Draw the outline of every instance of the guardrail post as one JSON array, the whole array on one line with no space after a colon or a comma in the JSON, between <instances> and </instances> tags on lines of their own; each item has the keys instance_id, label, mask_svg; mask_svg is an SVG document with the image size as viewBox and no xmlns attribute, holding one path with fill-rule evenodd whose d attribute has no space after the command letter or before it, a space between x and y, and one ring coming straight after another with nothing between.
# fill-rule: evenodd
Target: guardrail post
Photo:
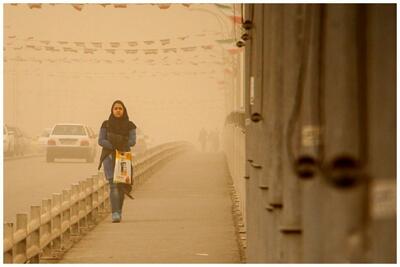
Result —
<instances>
[{"instance_id":1,"label":"guardrail post","mask_svg":"<svg viewBox=\"0 0 400 267\"><path fill-rule=\"evenodd\" d=\"M26 240L27 235L28 215L26 214L17 214L16 217L16 230L14 234L14 240L17 240L17 243L15 245L15 250L14 263L25 263L27 259L27 253L26 255L27 247L27 238Z\"/></svg>"},{"instance_id":2,"label":"guardrail post","mask_svg":"<svg viewBox=\"0 0 400 267\"><path fill-rule=\"evenodd\" d=\"M61 233L62 245L62 249L65 250L70 247L71 243L71 190L63 190L62 193L61 214L62 213Z\"/></svg>"},{"instance_id":3,"label":"guardrail post","mask_svg":"<svg viewBox=\"0 0 400 267\"><path fill-rule=\"evenodd\" d=\"M62 218L61 207L61 194L59 193L53 193L52 196L52 240L52 247L53 253L56 253L60 251L62 246L61 225Z\"/></svg>"},{"instance_id":4,"label":"guardrail post","mask_svg":"<svg viewBox=\"0 0 400 267\"><path fill-rule=\"evenodd\" d=\"M3 247L4 251L3 256L4 257L3 260L4 263L13 263L14 252L13 245L13 233L14 227L13 223L4 223L3 226L4 234Z\"/></svg>"},{"instance_id":5,"label":"guardrail post","mask_svg":"<svg viewBox=\"0 0 400 267\"><path fill-rule=\"evenodd\" d=\"M79 223L79 185L77 184L72 184L71 187L71 204L72 202L71 209L71 217L70 221L71 227L70 225L71 232L71 236L76 236L80 234Z\"/></svg>"},{"instance_id":6,"label":"guardrail post","mask_svg":"<svg viewBox=\"0 0 400 267\"><path fill-rule=\"evenodd\" d=\"M92 187L93 188L92 199L93 210L92 211L92 216L95 224L96 223L97 223L99 219L99 191L98 193L99 187L99 182L97 174L92 176L93 180Z\"/></svg>"},{"instance_id":7,"label":"guardrail post","mask_svg":"<svg viewBox=\"0 0 400 267\"><path fill-rule=\"evenodd\" d=\"M93 178L87 178L86 181L85 185L86 195L85 200L86 198L86 206L87 216L88 226L90 225L94 225L95 223L95 212L93 209Z\"/></svg>"},{"instance_id":8,"label":"guardrail post","mask_svg":"<svg viewBox=\"0 0 400 267\"><path fill-rule=\"evenodd\" d=\"M85 181L79 181L79 226L80 230L87 228L88 224L87 225L86 200L86 194Z\"/></svg>"},{"instance_id":9,"label":"guardrail post","mask_svg":"<svg viewBox=\"0 0 400 267\"><path fill-rule=\"evenodd\" d=\"M27 249L27 259L28 257L30 263L39 263L40 245L40 236L41 214L41 207L39 206L31 206L30 211L30 218L28 228Z\"/></svg>"},{"instance_id":10,"label":"guardrail post","mask_svg":"<svg viewBox=\"0 0 400 267\"><path fill-rule=\"evenodd\" d=\"M51 256L51 236L52 232L51 221L51 199L45 199L47 200L42 200L41 219L40 234L40 247L42 251L41 256L41 258L50 258Z\"/></svg>"}]
</instances>

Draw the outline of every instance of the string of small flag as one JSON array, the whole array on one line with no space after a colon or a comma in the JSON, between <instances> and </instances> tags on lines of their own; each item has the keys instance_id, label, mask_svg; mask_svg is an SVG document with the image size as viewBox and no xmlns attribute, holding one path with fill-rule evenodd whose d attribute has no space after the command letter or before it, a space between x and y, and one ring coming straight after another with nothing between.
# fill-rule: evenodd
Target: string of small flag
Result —
<instances>
[{"instance_id":1,"label":"string of small flag","mask_svg":"<svg viewBox=\"0 0 400 267\"><path fill-rule=\"evenodd\" d=\"M9 40L5 42L4 52L8 49L18 50L27 49L34 51L59 52L77 53L92 54L100 52L111 54L121 53L128 54L135 54L142 53L146 55L151 55L164 53L193 52L197 50L215 50L216 46L215 43L219 44L229 52L239 52L243 50L234 46L235 39L218 39L213 43L205 43L198 45L189 45L177 47L147 48L138 48L138 41L118 42L93 42L71 41L63 41L35 40L31 37L22 41L17 39L16 36L8 36ZM163 39L159 41L164 45L170 42L170 39ZM142 41L147 45L154 44L155 41Z\"/></svg>"}]
</instances>

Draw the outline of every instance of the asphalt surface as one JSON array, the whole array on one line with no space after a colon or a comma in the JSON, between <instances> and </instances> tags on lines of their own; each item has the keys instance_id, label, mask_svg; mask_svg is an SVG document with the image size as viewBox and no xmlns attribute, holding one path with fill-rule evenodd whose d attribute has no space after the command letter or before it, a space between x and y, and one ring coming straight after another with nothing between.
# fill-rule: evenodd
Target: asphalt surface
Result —
<instances>
[{"instance_id":1,"label":"asphalt surface","mask_svg":"<svg viewBox=\"0 0 400 267\"><path fill-rule=\"evenodd\" d=\"M44 156L29 157L17 158L3 161L3 169L4 173L3 186L3 222L15 222L15 215L18 213L29 213L31 205L41 205L42 199L51 198L52 193L60 193L65 189L70 189L71 185L87 178L97 173L97 168L99 155L97 155L94 163L86 163L85 160L77 159L58 159L53 163L47 163Z\"/></svg>"},{"instance_id":2,"label":"asphalt surface","mask_svg":"<svg viewBox=\"0 0 400 267\"><path fill-rule=\"evenodd\" d=\"M89 232L65 254L60 263L241 263L232 215L232 203L229 190L230 178L224 160L223 154L188 152L178 156L170 162L165 165L134 192L135 200L126 200L124 205L121 223L111 223L111 215Z\"/></svg>"}]
</instances>

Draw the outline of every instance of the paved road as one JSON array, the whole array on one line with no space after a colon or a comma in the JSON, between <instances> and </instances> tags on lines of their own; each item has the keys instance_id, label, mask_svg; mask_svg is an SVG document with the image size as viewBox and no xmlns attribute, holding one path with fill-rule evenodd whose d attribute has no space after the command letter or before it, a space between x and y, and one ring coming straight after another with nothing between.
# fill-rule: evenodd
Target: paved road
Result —
<instances>
[{"instance_id":1,"label":"paved road","mask_svg":"<svg viewBox=\"0 0 400 267\"><path fill-rule=\"evenodd\" d=\"M97 173L98 156L96 156L94 163L87 163L83 160L78 159L66 160L57 160L53 163L47 163L44 157L37 157L13 160L3 161L4 174L3 191L4 200L3 205L4 222L15 222L15 213L27 212L29 215L30 205L40 205L42 200L46 198L50 198L52 193L61 193L63 189L69 189L71 184L87 178Z\"/></svg>"},{"instance_id":2,"label":"paved road","mask_svg":"<svg viewBox=\"0 0 400 267\"><path fill-rule=\"evenodd\" d=\"M232 205L229 188L230 180L225 164L223 154L218 154L189 152L179 156L164 166L136 190L134 194L137 199L125 201L122 222L118 224L110 222L110 218L105 219L91 231L79 242L65 254L61 263L239 263L240 259L231 210Z\"/></svg>"}]
</instances>

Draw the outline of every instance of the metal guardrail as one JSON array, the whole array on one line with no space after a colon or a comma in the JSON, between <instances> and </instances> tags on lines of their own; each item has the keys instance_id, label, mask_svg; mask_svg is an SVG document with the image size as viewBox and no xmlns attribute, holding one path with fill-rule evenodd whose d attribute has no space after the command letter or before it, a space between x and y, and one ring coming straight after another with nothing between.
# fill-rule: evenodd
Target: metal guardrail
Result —
<instances>
[{"instance_id":1,"label":"metal guardrail","mask_svg":"<svg viewBox=\"0 0 400 267\"><path fill-rule=\"evenodd\" d=\"M66 251L86 232L91 229L110 212L109 193L108 183L104 177L103 171L98 174L72 185L70 189L64 190L60 193L53 193L51 199L43 199L41 206L31 206L29 218L27 213L17 214L15 228L13 223L4 223L3 256L4 263L38 263L42 261L58 259ZM164 162L172 156L189 148L189 144L185 142L171 142L149 149L138 158L133 160L134 170L134 188L145 181Z\"/></svg>"}]
</instances>

